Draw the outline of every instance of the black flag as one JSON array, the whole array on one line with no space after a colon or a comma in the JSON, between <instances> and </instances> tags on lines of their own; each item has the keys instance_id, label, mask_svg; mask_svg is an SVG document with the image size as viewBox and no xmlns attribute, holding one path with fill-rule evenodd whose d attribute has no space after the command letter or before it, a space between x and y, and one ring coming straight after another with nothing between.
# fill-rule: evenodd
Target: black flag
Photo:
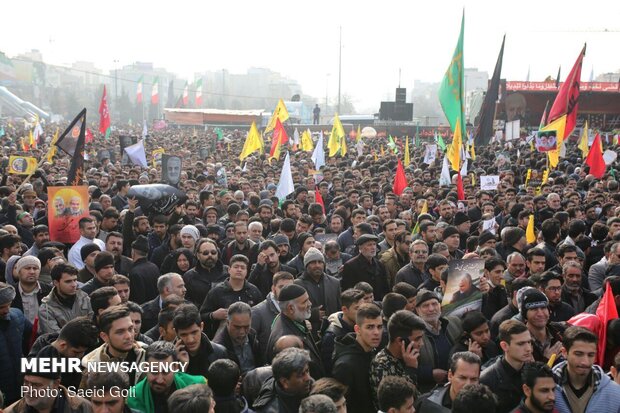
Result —
<instances>
[{"instance_id":1,"label":"black flag","mask_svg":"<svg viewBox=\"0 0 620 413\"><path fill-rule=\"evenodd\" d=\"M555 87L558 88L559 88L560 82L561 66L561 64L558 69L558 73L556 78Z\"/></svg>"},{"instance_id":2,"label":"black flag","mask_svg":"<svg viewBox=\"0 0 620 413\"><path fill-rule=\"evenodd\" d=\"M496 104L499 94L500 80L503 57L505 38L505 34L504 36L500 51L489 87L485 96L480 113L481 113L474 137L474 142L475 146L480 146L487 145L491 137L494 136L493 129L493 125L495 114Z\"/></svg>"},{"instance_id":3,"label":"black flag","mask_svg":"<svg viewBox=\"0 0 620 413\"><path fill-rule=\"evenodd\" d=\"M67 177L67 186L73 186L80 185L83 177L85 133L86 123L86 108L84 108L76 117L57 140L56 146L72 157L70 166Z\"/></svg>"}]
</instances>

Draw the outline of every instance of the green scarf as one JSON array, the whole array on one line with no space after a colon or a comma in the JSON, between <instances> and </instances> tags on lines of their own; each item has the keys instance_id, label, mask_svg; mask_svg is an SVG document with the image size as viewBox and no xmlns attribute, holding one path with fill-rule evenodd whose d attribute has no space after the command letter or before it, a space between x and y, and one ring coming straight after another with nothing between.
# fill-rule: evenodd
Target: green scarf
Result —
<instances>
[{"instance_id":1,"label":"green scarf","mask_svg":"<svg viewBox=\"0 0 620 413\"><path fill-rule=\"evenodd\" d=\"M134 386L135 392L135 396L128 397L127 404L131 409L137 410L143 413L154 413L153 396L152 398L151 390L146 377ZM174 383L177 390L193 384L207 384L205 377L178 372L174 374Z\"/></svg>"}]
</instances>

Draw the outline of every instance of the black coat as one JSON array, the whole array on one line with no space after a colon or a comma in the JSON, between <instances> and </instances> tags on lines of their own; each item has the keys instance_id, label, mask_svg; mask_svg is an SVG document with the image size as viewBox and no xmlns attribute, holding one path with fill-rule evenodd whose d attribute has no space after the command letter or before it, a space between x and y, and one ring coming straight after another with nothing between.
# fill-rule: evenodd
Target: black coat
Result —
<instances>
[{"instance_id":1,"label":"black coat","mask_svg":"<svg viewBox=\"0 0 620 413\"><path fill-rule=\"evenodd\" d=\"M343 265L341 272L341 288L343 291L354 287L358 282L363 281L369 283L373 288L375 300L382 300L385 295L389 292L387 273L385 267L380 261L374 258L369 262L366 258L359 254Z\"/></svg>"},{"instance_id":2,"label":"black coat","mask_svg":"<svg viewBox=\"0 0 620 413\"><path fill-rule=\"evenodd\" d=\"M335 346L333 362L333 377L341 383L348 386L348 393L346 399L347 407L347 411L359 413L375 413L372 396L372 392L377 390L370 387L370 365L376 353L375 351L366 352L356 340L355 333L350 333L335 341Z\"/></svg>"},{"instance_id":3,"label":"black coat","mask_svg":"<svg viewBox=\"0 0 620 413\"><path fill-rule=\"evenodd\" d=\"M494 364L489 367L482 372L480 378L480 383L488 386L497 397L499 402L497 413L507 413L519 405L520 401L523 396L520 372L513 369L505 360L501 355Z\"/></svg>"},{"instance_id":4,"label":"black coat","mask_svg":"<svg viewBox=\"0 0 620 413\"><path fill-rule=\"evenodd\" d=\"M481 311L489 321L497 312L508 304L508 295L506 290L503 286L499 285L490 290L482 295L482 307Z\"/></svg>"},{"instance_id":5,"label":"black coat","mask_svg":"<svg viewBox=\"0 0 620 413\"><path fill-rule=\"evenodd\" d=\"M150 262L144 257L135 261L133 266L128 275L130 282L130 300L139 304L142 304L158 296L157 281L160 275L161 275L158 267L154 264Z\"/></svg>"},{"instance_id":6,"label":"black coat","mask_svg":"<svg viewBox=\"0 0 620 413\"><path fill-rule=\"evenodd\" d=\"M257 263L252 269L249 278L248 276L248 281L257 287L262 294L264 300L271 291L273 275L266 265L261 265ZM280 264L278 271L283 271L288 272L295 276L297 270L284 264Z\"/></svg>"},{"instance_id":7,"label":"black coat","mask_svg":"<svg viewBox=\"0 0 620 413\"><path fill-rule=\"evenodd\" d=\"M196 264L195 268L188 270L183 276L183 277L187 291L185 298L193 303L199 308L201 307L208 293L214 285L225 280L228 275L228 267L218 260L215 266L210 270L205 269L200 263Z\"/></svg>"},{"instance_id":8,"label":"black coat","mask_svg":"<svg viewBox=\"0 0 620 413\"><path fill-rule=\"evenodd\" d=\"M159 295L153 299L143 304L141 307L143 311L142 319L141 332L145 333L152 328L158 325L158 316L161 309L160 304L160 297Z\"/></svg>"},{"instance_id":9,"label":"black coat","mask_svg":"<svg viewBox=\"0 0 620 413\"><path fill-rule=\"evenodd\" d=\"M399 270L396 274L395 283L405 282L417 288L427 279L431 277L426 273L421 271L416 267L409 263Z\"/></svg>"},{"instance_id":10,"label":"black coat","mask_svg":"<svg viewBox=\"0 0 620 413\"><path fill-rule=\"evenodd\" d=\"M236 353L235 354L233 343L227 328L220 329L220 331L212 341L225 347L228 353L228 358L234 361L240 367L240 363ZM255 331L250 329L248 336L248 341L251 348L254 359L254 364L255 368L263 366L264 362L264 353L262 355Z\"/></svg>"},{"instance_id":11,"label":"black coat","mask_svg":"<svg viewBox=\"0 0 620 413\"><path fill-rule=\"evenodd\" d=\"M208 367L215 361L221 359L229 358L226 348L219 344L210 341L206 335L202 332L201 339L200 348L195 356L189 355L189 363L186 370L186 374L197 375L207 377Z\"/></svg>"}]
</instances>

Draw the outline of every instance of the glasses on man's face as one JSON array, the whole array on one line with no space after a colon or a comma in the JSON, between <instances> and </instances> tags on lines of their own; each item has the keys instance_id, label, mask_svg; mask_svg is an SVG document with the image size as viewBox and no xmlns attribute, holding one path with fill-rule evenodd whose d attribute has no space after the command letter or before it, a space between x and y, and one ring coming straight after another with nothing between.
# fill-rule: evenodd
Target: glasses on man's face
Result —
<instances>
[{"instance_id":1,"label":"glasses on man's face","mask_svg":"<svg viewBox=\"0 0 620 413\"><path fill-rule=\"evenodd\" d=\"M547 287L546 289L551 292L560 292L562 287L561 286L557 286L555 287Z\"/></svg>"},{"instance_id":2,"label":"glasses on man's face","mask_svg":"<svg viewBox=\"0 0 620 413\"><path fill-rule=\"evenodd\" d=\"M199 253L202 255L217 255L217 251L215 250L208 250L206 251L200 251Z\"/></svg>"},{"instance_id":3,"label":"glasses on man's face","mask_svg":"<svg viewBox=\"0 0 620 413\"><path fill-rule=\"evenodd\" d=\"M409 240L405 240L404 243L407 245L411 245L413 241Z\"/></svg>"},{"instance_id":4,"label":"glasses on man's face","mask_svg":"<svg viewBox=\"0 0 620 413\"><path fill-rule=\"evenodd\" d=\"M429 252L425 250L413 250L414 254L421 255L425 255Z\"/></svg>"}]
</instances>

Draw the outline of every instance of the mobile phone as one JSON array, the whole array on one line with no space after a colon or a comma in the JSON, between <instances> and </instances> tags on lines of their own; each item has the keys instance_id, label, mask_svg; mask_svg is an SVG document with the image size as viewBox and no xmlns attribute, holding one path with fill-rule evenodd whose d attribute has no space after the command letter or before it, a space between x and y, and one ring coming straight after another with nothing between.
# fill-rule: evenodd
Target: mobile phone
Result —
<instances>
[{"instance_id":1,"label":"mobile phone","mask_svg":"<svg viewBox=\"0 0 620 413\"><path fill-rule=\"evenodd\" d=\"M407 337L401 337L402 342L403 341L404 347L406 350L411 342L409 338Z\"/></svg>"}]
</instances>

